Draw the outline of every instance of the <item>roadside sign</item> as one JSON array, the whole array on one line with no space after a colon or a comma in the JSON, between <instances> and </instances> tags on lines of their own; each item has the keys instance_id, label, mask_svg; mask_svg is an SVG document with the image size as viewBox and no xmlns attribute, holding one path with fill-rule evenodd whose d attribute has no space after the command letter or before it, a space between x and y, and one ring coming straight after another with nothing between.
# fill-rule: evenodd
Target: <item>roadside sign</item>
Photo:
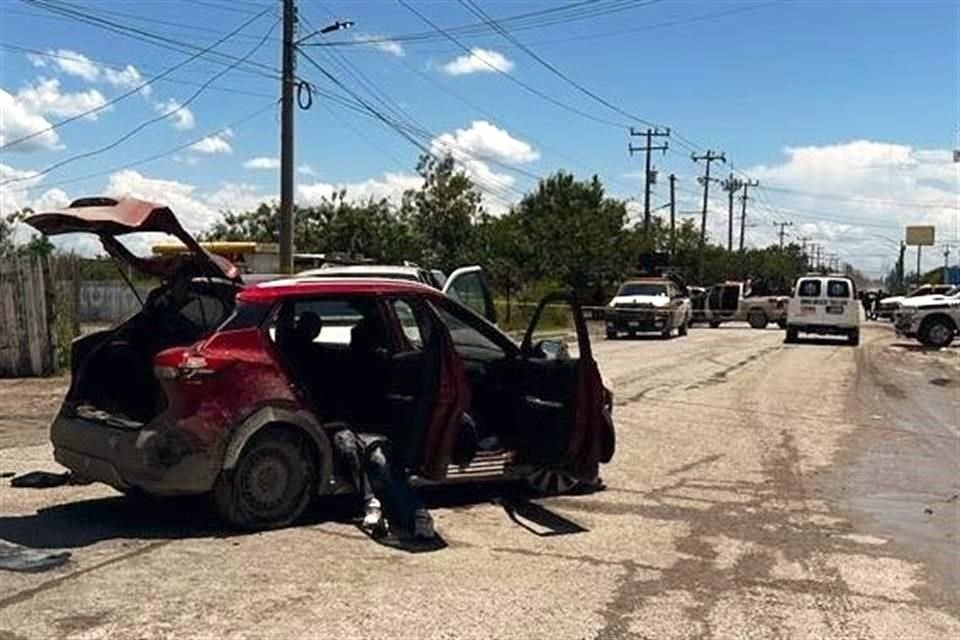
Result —
<instances>
[{"instance_id":1,"label":"roadside sign","mask_svg":"<svg viewBox=\"0 0 960 640\"><path fill-rule=\"evenodd\" d=\"M935 226L908 226L906 229L906 244L912 246L931 246L935 244Z\"/></svg>"}]
</instances>

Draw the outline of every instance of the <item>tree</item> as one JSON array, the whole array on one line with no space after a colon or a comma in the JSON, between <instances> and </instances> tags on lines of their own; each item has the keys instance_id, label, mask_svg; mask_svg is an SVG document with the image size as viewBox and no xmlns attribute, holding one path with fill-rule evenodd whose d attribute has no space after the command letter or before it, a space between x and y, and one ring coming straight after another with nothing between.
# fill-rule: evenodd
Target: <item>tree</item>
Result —
<instances>
[{"instance_id":1,"label":"tree","mask_svg":"<svg viewBox=\"0 0 960 640\"><path fill-rule=\"evenodd\" d=\"M48 256L52 254L54 246L46 236L37 234L32 235L24 242L18 242L15 236L15 227L23 221L23 219L34 213L32 209L26 208L4 216L0 216L0 256L15 255L26 255Z\"/></svg>"},{"instance_id":2,"label":"tree","mask_svg":"<svg viewBox=\"0 0 960 640\"><path fill-rule=\"evenodd\" d=\"M580 292L597 289L621 277L629 265L629 238L624 232L626 209L624 202L606 197L601 183L597 176L585 181L577 181L573 175L560 171L541 181L535 191L525 196L516 208L519 223L531 247L532 264L526 270L535 277L554 279Z\"/></svg>"},{"instance_id":3,"label":"tree","mask_svg":"<svg viewBox=\"0 0 960 640\"><path fill-rule=\"evenodd\" d=\"M463 265L471 253L472 226L483 214L481 194L467 175L456 167L454 159L449 155L439 159L424 154L418 161L417 171L424 181L420 189L405 191L401 211L403 220L408 223L419 249L418 258L431 267L449 271Z\"/></svg>"},{"instance_id":4,"label":"tree","mask_svg":"<svg viewBox=\"0 0 960 640\"><path fill-rule=\"evenodd\" d=\"M516 213L512 212L498 218L484 213L474 229L474 253L470 261L482 265L487 273L491 284L498 294L502 294L506 302L506 314L505 321L508 325L511 320L511 300L529 280L530 265L532 261L530 245Z\"/></svg>"}]
</instances>

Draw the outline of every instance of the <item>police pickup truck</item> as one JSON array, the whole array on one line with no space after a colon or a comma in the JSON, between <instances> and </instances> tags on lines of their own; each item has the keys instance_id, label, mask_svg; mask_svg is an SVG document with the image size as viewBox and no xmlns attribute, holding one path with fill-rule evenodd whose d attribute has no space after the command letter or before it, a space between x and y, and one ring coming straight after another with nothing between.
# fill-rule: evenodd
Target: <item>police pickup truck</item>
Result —
<instances>
[{"instance_id":1,"label":"police pickup truck","mask_svg":"<svg viewBox=\"0 0 960 640\"><path fill-rule=\"evenodd\" d=\"M960 286L955 286L944 294L913 297L903 300L894 315L894 321L897 335L915 338L927 347L945 347L950 345L960 328Z\"/></svg>"}]
</instances>

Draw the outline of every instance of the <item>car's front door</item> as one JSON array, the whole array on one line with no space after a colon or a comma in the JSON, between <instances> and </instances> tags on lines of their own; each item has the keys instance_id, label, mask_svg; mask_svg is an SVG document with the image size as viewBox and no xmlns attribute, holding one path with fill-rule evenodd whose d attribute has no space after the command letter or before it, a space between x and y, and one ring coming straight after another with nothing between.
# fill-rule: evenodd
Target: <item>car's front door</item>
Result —
<instances>
[{"instance_id":1,"label":"car's front door","mask_svg":"<svg viewBox=\"0 0 960 640\"><path fill-rule=\"evenodd\" d=\"M497 320L495 307L490 289L483 268L475 265L456 269L445 281L442 289L443 293L493 323Z\"/></svg>"},{"instance_id":2,"label":"car's front door","mask_svg":"<svg viewBox=\"0 0 960 640\"><path fill-rule=\"evenodd\" d=\"M604 389L597 364L593 356L587 328L581 309L572 295L563 293L549 295L538 305L521 346L520 399L517 418L518 452L524 462L545 466L568 466L587 475L600 462L607 462L613 456L614 440L613 427L608 410L604 405ZM550 318L555 321L564 314L568 318L577 338L576 350L573 354L554 340L538 339L537 331L544 328L544 320Z\"/></svg>"}]
</instances>

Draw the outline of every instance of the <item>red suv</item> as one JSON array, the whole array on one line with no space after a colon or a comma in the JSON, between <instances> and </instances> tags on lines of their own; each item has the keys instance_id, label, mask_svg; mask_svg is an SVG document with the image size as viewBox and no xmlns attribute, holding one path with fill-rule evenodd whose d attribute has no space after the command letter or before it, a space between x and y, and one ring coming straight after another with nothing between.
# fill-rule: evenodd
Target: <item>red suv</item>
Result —
<instances>
[{"instance_id":1,"label":"red suv","mask_svg":"<svg viewBox=\"0 0 960 640\"><path fill-rule=\"evenodd\" d=\"M423 482L525 477L546 493L570 490L581 478L595 478L597 464L612 459L614 444L610 394L602 384L580 308L571 297L560 293L543 300L520 346L472 310L432 288L412 281L370 279L280 280L243 288L234 267L203 250L166 207L138 200L97 198L76 201L65 210L34 215L26 221L45 234L95 232L111 256L161 279L137 313L116 328L84 336L72 345L72 383L50 432L56 460L80 476L108 484L125 493L172 494L211 493L216 510L229 524L249 528L282 526L296 520L315 495L352 491L333 454L330 433L345 423L358 431L388 428L406 434L403 463ZM533 340L533 331L546 306L568 305L577 328L577 357L570 357L563 342ZM139 258L119 240L123 235L147 231L173 234L190 252L174 257ZM480 450L467 466L449 464L459 422L450 417L467 408L477 426Z\"/></svg>"}]
</instances>

